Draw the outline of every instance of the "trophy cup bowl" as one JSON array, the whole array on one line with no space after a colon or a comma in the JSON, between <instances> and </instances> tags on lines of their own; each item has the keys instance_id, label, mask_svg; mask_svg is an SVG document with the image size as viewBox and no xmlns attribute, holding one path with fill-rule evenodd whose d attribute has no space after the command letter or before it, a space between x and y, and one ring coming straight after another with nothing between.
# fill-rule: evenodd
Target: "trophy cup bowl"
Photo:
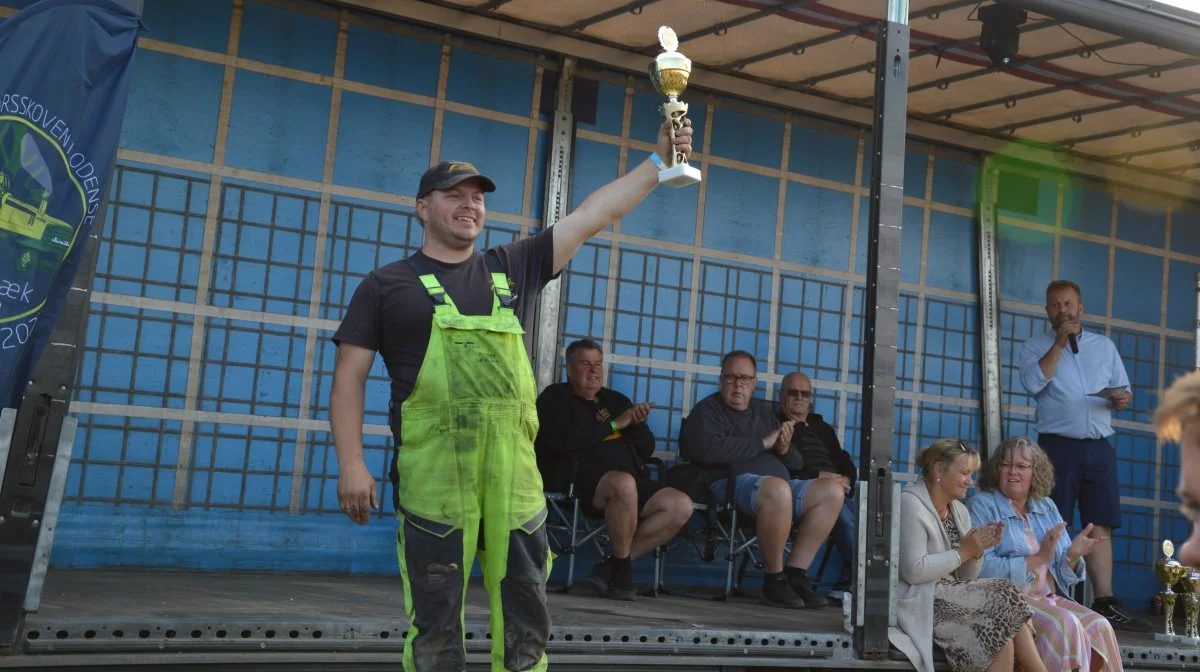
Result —
<instances>
[{"instance_id":1,"label":"trophy cup bowl","mask_svg":"<svg viewBox=\"0 0 1200 672\"><path fill-rule=\"evenodd\" d=\"M1165 590L1161 593L1164 609L1164 630L1163 634L1171 638L1175 637L1174 622L1174 613L1177 595L1172 588L1191 571L1172 557L1174 553L1174 546L1172 540L1163 540L1162 547L1164 556L1155 561L1154 570L1157 577L1165 586Z\"/></svg>"},{"instance_id":2,"label":"trophy cup bowl","mask_svg":"<svg viewBox=\"0 0 1200 672\"><path fill-rule=\"evenodd\" d=\"M1200 638L1200 593L1196 592L1200 589L1200 571L1189 567L1186 574L1179 581L1185 608L1186 637L1194 639Z\"/></svg>"},{"instance_id":3,"label":"trophy cup bowl","mask_svg":"<svg viewBox=\"0 0 1200 672\"><path fill-rule=\"evenodd\" d=\"M650 67L650 73L652 84L658 93L668 98L671 102L675 102L687 88L691 71L691 60L677 52L666 52L658 55Z\"/></svg>"},{"instance_id":4,"label":"trophy cup bowl","mask_svg":"<svg viewBox=\"0 0 1200 672\"><path fill-rule=\"evenodd\" d=\"M688 87L692 65L691 60L678 51L678 38L671 28L663 26L658 29L658 38L663 50L649 66L650 79L656 91L669 100L661 106L662 115L670 122L672 140L683 125L688 105L678 99ZM669 156L662 157L659 174L659 183L674 187L680 187L701 182L701 175L698 169L688 164L686 158L682 153L672 150Z\"/></svg>"}]
</instances>

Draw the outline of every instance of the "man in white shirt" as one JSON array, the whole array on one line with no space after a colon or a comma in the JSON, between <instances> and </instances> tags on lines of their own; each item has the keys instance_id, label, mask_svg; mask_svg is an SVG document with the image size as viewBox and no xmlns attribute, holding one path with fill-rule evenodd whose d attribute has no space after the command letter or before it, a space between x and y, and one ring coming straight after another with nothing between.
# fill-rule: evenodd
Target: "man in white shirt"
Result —
<instances>
[{"instance_id":1,"label":"man in white shirt","mask_svg":"<svg viewBox=\"0 0 1200 672\"><path fill-rule=\"evenodd\" d=\"M1121 513L1117 454L1109 439L1113 433L1111 412L1127 409L1132 397L1127 372L1113 342L1102 334L1083 330L1080 322L1084 309L1079 285L1068 280L1055 280L1046 289L1046 310L1052 329L1025 342L1020 359L1020 378L1024 389L1036 399L1036 426L1039 442L1054 464L1055 486L1051 495L1065 521L1072 522L1078 502L1081 526L1093 525L1092 536L1111 541L1112 530L1121 526ZM1101 543L1089 557L1089 574L1095 597L1092 608L1109 619L1115 628L1134 631L1150 631L1150 623L1130 613L1112 591L1112 543ZM1097 396L1107 390L1107 396Z\"/></svg>"}]
</instances>

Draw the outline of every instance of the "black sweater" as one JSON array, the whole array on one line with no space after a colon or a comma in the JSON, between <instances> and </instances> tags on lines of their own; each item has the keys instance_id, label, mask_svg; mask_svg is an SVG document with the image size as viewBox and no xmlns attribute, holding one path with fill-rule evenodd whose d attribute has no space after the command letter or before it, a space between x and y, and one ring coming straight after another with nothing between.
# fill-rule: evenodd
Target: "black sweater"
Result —
<instances>
[{"instance_id":1,"label":"black sweater","mask_svg":"<svg viewBox=\"0 0 1200 672\"><path fill-rule=\"evenodd\" d=\"M820 472L828 470L846 476L853 485L857 480L857 469L850 454L843 449L833 427L824 421L820 414L809 412L805 424L797 423L792 437L791 448L785 456L784 460L793 478L806 479L817 478ZM818 438L826 451L826 456L832 468L825 468L820 464L807 464L804 457L806 450L803 441L803 433L806 429Z\"/></svg>"},{"instance_id":2,"label":"black sweater","mask_svg":"<svg viewBox=\"0 0 1200 672\"><path fill-rule=\"evenodd\" d=\"M751 399L749 407L743 411L736 411L727 406L718 393L713 393L699 402L693 409L685 423L682 435L681 456L687 461L705 468L711 478L719 478L732 472L733 477L745 473L789 479L789 471L779 455L763 446L763 438L780 427L779 417L771 403L760 399Z\"/></svg>"},{"instance_id":3,"label":"black sweater","mask_svg":"<svg viewBox=\"0 0 1200 672\"><path fill-rule=\"evenodd\" d=\"M634 405L632 401L620 392L602 387L594 401L585 400L573 393L568 382L549 385L537 398L537 407L540 427L534 443L539 467L546 491L565 491L580 469L594 472L621 471L637 476L648 476L645 462L654 454L655 437L644 422L632 425L616 434L609 423Z\"/></svg>"}]
</instances>

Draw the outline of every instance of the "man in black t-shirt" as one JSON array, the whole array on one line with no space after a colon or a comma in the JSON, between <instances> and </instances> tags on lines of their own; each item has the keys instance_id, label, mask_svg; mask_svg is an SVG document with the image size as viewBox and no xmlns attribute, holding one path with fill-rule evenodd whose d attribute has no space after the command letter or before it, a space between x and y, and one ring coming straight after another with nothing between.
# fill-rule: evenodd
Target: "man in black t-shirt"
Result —
<instances>
[{"instance_id":1,"label":"man in black t-shirt","mask_svg":"<svg viewBox=\"0 0 1200 672\"><path fill-rule=\"evenodd\" d=\"M422 175L414 208L425 232L421 252L373 271L359 285L333 340L338 345L330 403L330 420L339 463L338 500L354 522L366 524L379 503L375 479L364 463L362 444L365 383L377 352L382 356L392 382L391 423L397 446L391 472L399 521L397 551L410 622L403 661L405 672L466 668L462 624L466 582L478 552L490 600L493 670L546 670L545 649L551 623L544 596L549 553L545 530L545 506L532 443L537 431L536 386L522 337L540 290L558 274L587 239L622 218L657 186L660 158L670 152L690 155L692 129L689 121L676 133L667 122L661 126L655 155L589 196L573 213L528 239L480 252L474 247L486 220L485 195L497 186L468 162L443 161Z\"/></svg>"},{"instance_id":2,"label":"man in black t-shirt","mask_svg":"<svg viewBox=\"0 0 1200 672\"><path fill-rule=\"evenodd\" d=\"M651 478L645 461L653 455L656 440L644 421L655 405L651 402L634 405L628 397L604 386L603 351L593 340L579 340L566 347L567 382L548 386L536 400L540 425L535 444L539 468L548 491L565 491L572 481L585 515L605 518L613 554L595 566L587 579L601 596L622 600L634 600L635 594L631 562L671 539L693 514L693 503L686 494Z\"/></svg>"},{"instance_id":3,"label":"man in black t-shirt","mask_svg":"<svg viewBox=\"0 0 1200 672\"><path fill-rule=\"evenodd\" d=\"M804 480L819 479L831 479L837 482L845 492L844 501L832 531L833 542L843 559L842 571L834 587L834 591L847 591L852 577L852 563L855 557L857 504L853 496L857 480L857 471L852 456L843 449L833 427L826 422L821 415L811 410L814 395L811 379L803 372L794 372L784 377L781 384L782 401L780 411L780 423L790 420L794 423L791 441L792 449L782 456L792 478Z\"/></svg>"}]
</instances>

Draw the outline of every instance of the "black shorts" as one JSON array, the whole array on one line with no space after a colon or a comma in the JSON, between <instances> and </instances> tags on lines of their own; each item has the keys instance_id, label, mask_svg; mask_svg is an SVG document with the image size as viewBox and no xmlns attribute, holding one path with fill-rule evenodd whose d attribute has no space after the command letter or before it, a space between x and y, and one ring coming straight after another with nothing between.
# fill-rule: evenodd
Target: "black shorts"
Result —
<instances>
[{"instance_id":1,"label":"black shorts","mask_svg":"<svg viewBox=\"0 0 1200 672\"><path fill-rule=\"evenodd\" d=\"M603 511L594 506L593 501L599 481L611 470L604 471L580 469L576 477L576 493L579 498L583 513L590 518L603 518ZM631 474L635 481L637 492L639 514L645 507L647 503L657 492L668 487L666 484L635 474Z\"/></svg>"},{"instance_id":2,"label":"black shorts","mask_svg":"<svg viewBox=\"0 0 1200 672\"><path fill-rule=\"evenodd\" d=\"M1121 510L1118 471L1118 460L1115 449L1107 439L1077 439L1051 434L1041 434L1038 438L1039 444L1047 454L1054 467L1055 483L1051 497L1055 501L1064 520L1070 525L1074 517L1075 508L1078 503L1081 528L1090 523L1115 529L1121 527Z\"/></svg>"}]
</instances>

